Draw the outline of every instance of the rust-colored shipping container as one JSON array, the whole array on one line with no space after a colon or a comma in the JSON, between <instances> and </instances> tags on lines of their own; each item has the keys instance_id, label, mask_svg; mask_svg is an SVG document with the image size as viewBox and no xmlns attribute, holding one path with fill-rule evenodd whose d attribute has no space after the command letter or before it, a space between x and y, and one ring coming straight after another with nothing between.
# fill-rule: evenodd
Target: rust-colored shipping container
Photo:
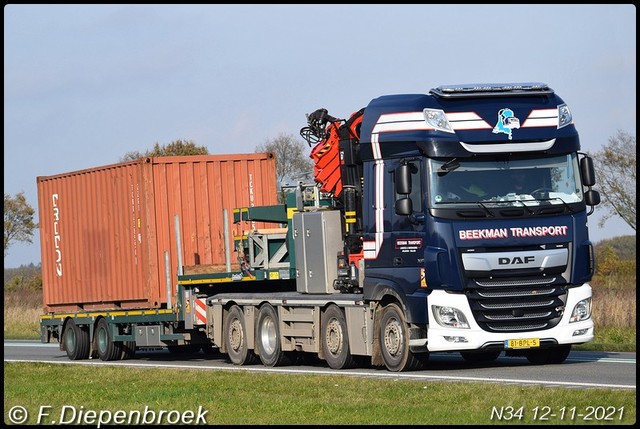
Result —
<instances>
[{"instance_id":1,"label":"rust-colored shipping container","mask_svg":"<svg viewBox=\"0 0 640 429\"><path fill-rule=\"evenodd\" d=\"M233 250L233 235L241 233L232 222L234 208L277 204L275 159L272 153L248 154L157 157L103 166L51 176L37 178L44 308L45 312L62 312L105 309L160 308L166 305L168 288L175 294L179 263L177 241L181 244L182 265L225 265L223 209L227 209L231 258L237 256ZM179 237L176 233L176 214L179 220ZM169 267L165 262L166 251L169 256ZM253 227L260 228L265 224L258 223Z\"/></svg>"}]
</instances>

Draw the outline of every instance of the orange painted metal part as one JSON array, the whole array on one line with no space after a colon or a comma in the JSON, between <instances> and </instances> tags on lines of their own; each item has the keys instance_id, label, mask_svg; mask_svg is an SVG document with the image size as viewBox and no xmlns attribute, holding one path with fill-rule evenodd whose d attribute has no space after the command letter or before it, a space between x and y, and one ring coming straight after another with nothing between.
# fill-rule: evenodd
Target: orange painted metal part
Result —
<instances>
[{"instance_id":1,"label":"orange painted metal part","mask_svg":"<svg viewBox=\"0 0 640 429\"><path fill-rule=\"evenodd\" d=\"M320 186L320 190L327 193L332 193L337 199L341 195L343 187L341 168L342 162L340 155L340 135L339 130L343 125L338 122L330 122L326 124L325 133L326 137L315 145L310 155L314 162L314 176L315 180ZM356 112L351 115L348 132L350 137L359 139L359 126L363 119L361 112Z\"/></svg>"},{"instance_id":2,"label":"orange painted metal part","mask_svg":"<svg viewBox=\"0 0 640 429\"><path fill-rule=\"evenodd\" d=\"M342 186L339 155L339 138L338 133L339 123L327 123L326 132L326 138L319 142L313 149L310 155L314 162L314 176L315 180L320 186L320 190L324 192L331 193L335 196L339 196L342 190Z\"/></svg>"},{"instance_id":3,"label":"orange painted metal part","mask_svg":"<svg viewBox=\"0 0 640 429\"><path fill-rule=\"evenodd\" d=\"M235 208L277 204L275 157L270 153L253 154L181 156L148 158L45 177L37 178L43 285L43 306L46 312L61 312L106 309L159 308L166 306L168 277L172 294L176 293L178 271L177 240L175 229L175 215L179 218L182 265L225 265L223 208L227 209L230 248L233 263L233 235L243 233L233 223L233 212ZM169 256L169 266L165 266L165 251ZM262 228L265 224L257 222L253 227Z\"/></svg>"}]
</instances>

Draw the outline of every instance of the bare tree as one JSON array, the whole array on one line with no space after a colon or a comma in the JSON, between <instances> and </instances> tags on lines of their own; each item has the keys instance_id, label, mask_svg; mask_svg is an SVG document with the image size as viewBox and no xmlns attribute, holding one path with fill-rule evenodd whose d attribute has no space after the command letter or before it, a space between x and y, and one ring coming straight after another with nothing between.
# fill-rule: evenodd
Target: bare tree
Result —
<instances>
[{"instance_id":1,"label":"bare tree","mask_svg":"<svg viewBox=\"0 0 640 429\"><path fill-rule=\"evenodd\" d=\"M597 185L601 191L603 206L609 210L600 220L599 224L601 228L607 220L616 215L621 217L635 232L636 228L636 137L622 130L618 130L616 136L609 138L609 142L599 151L592 155L596 162Z\"/></svg>"},{"instance_id":2,"label":"bare tree","mask_svg":"<svg viewBox=\"0 0 640 429\"><path fill-rule=\"evenodd\" d=\"M288 182L297 181L306 176L311 176L313 172L313 162L309 156L308 151L308 146L303 140L297 140L293 135L281 133L278 137L268 140L263 144L256 147L255 152L272 152L276 160L276 177L278 189Z\"/></svg>"},{"instance_id":3,"label":"bare tree","mask_svg":"<svg viewBox=\"0 0 640 429\"><path fill-rule=\"evenodd\" d=\"M4 256L7 256L9 247L15 242L25 242L32 243L33 230L39 226L34 221L35 210L27 203L24 192L20 192L13 197L5 193L4 196Z\"/></svg>"}]
</instances>

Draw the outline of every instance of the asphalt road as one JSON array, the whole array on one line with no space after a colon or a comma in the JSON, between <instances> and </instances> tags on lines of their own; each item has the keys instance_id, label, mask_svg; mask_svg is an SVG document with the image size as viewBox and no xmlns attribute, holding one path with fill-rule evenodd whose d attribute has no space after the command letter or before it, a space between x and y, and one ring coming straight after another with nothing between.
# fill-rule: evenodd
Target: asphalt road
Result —
<instances>
[{"instance_id":1,"label":"asphalt road","mask_svg":"<svg viewBox=\"0 0 640 429\"><path fill-rule=\"evenodd\" d=\"M193 354L172 354L166 349L138 350L135 358L130 360L106 362L96 359L77 361L70 361L64 351L60 351L58 343L44 344L32 341L4 341L4 362L46 362L62 364L101 365L115 365L136 367L183 368L299 374L324 374L429 381L478 382L523 385L542 385L551 387L586 388L636 389L636 353L602 352L589 352L573 351L564 363L553 365L531 365L526 358L501 356L494 362L478 364L471 364L463 360L458 353L433 353L426 369L412 372L392 373L383 368L372 367L343 370L331 370L324 361L301 362L293 366L272 368L261 365L236 366L227 361L223 355L217 354L206 355L202 352Z\"/></svg>"}]
</instances>

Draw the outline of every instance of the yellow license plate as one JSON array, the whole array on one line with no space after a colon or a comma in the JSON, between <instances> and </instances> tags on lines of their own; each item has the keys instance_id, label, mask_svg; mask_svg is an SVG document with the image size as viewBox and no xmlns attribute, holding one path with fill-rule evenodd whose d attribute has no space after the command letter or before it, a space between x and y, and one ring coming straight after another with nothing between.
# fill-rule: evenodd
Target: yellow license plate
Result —
<instances>
[{"instance_id":1,"label":"yellow license plate","mask_svg":"<svg viewBox=\"0 0 640 429\"><path fill-rule=\"evenodd\" d=\"M505 341L505 348L510 349L515 349L534 348L540 346L540 340L537 338L528 338L524 339L513 339Z\"/></svg>"},{"instance_id":2,"label":"yellow license plate","mask_svg":"<svg viewBox=\"0 0 640 429\"><path fill-rule=\"evenodd\" d=\"M269 272L268 275L269 280L278 280L279 278L279 272L277 271L272 271L274 272Z\"/></svg>"}]
</instances>

